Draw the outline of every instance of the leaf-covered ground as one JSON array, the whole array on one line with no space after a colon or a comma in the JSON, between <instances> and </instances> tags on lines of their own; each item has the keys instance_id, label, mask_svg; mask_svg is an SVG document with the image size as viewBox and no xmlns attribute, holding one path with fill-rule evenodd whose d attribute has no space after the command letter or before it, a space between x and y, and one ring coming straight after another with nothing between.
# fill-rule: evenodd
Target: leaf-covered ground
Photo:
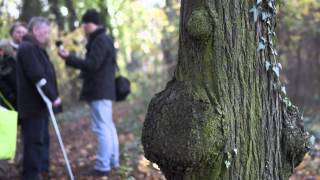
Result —
<instances>
[{"instance_id":1,"label":"leaf-covered ground","mask_svg":"<svg viewBox=\"0 0 320 180\"><path fill-rule=\"evenodd\" d=\"M165 179L155 164L151 163L144 158L140 138L142 125L144 118L144 112L135 108L138 106L126 104L117 104L114 109L114 117L118 130L121 153L121 165L119 169L113 170L108 177L96 178L91 178L81 177L79 174L89 168L93 167L95 159L95 154L96 142L94 134L91 131L89 115L69 121L64 121L60 123L60 127L66 148L76 179L83 180L111 179L112 180L163 180ZM305 157L305 160L296 168L295 173L291 180L320 180L320 144L316 144L312 149ZM52 180L61 180L68 179L63 157L54 132L52 128L50 129L51 141L51 145L50 149L51 157L51 170ZM4 180L8 179L12 180L19 179L19 170L21 170L21 165L17 162L21 161L21 145L19 145L16 161L9 164L6 162L0 162L0 179Z\"/></svg>"},{"instance_id":2,"label":"leaf-covered ground","mask_svg":"<svg viewBox=\"0 0 320 180\"><path fill-rule=\"evenodd\" d=\"M165 179L155 164L153 164L144 158L140 138L143 119L143 115L138 113L137 110L130 105L126 104L117 104L114 109L114 118L118 131L118 135L120 144L121 158L121 165L119 169L113 170L108 177L95 178L81 177L80 173L94 166L96 143L95 137L91 130L90 121L89 117L85 116L81 118L70 121L64 121L59 124L62 135L67 153L72 166L73 171L77 180L93 180L102 179L123 180L127 179L152 180L158 180ZM67 173L64 162L63 156L53 129L51 126L50 130L51 144L50 148L51 166L51 180L61 180L68 179ZM0 180L14 180L19 179L19 171L21 171L21 154L22 148L19 141L18 150L15 162L0 162Z\"/></svg>"},{"instance_id":3,"label":"leaf-covered ground","mask_svg":"<svg viewBox=\"0 0 320 180\"><path fill-rule=\"evenodd\" d=\"M295 169L295 173L291 180L320 180L320 144L316 144L309 153L305 155L304 161Z\"/></svg>"}]
</instances>

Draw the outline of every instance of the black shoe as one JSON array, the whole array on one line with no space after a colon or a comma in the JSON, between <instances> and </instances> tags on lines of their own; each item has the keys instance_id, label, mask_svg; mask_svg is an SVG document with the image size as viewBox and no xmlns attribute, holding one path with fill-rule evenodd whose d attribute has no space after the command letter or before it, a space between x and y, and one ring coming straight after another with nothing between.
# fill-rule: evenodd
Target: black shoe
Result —
<instances>
[{"instance_id":1,"label":"black shoe","mask_svg":"<svg viewBox=\"0 0 320 180\"><path fill-rule=\"evenodd\" d=\"M101 171L96 169L93 169L89 170L85 172L81 173L81 176L107 176L109 175L109 171Z\"/></svg>"},{"instance_id":2,"label":"black shoe","mask_svg":"<svg viewBox=\"0 0 320 180\"><path fill-rule=\"evenodd\" d=\"M42 180L50 180L51 178L51 173L47 172L42 172L41 174Z\"/></svg>"}]
</instances>

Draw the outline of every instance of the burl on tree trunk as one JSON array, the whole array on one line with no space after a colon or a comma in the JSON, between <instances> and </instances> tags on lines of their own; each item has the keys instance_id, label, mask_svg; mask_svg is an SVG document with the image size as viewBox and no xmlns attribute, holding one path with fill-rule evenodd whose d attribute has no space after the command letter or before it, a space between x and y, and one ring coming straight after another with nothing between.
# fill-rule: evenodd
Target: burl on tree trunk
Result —
<instances>
[{"instance_id":1,"label":"burl on tree trunk","mask_svg":"<svg viewBox=\"0 0 320 180\"><path fill-rule=\"evenodd\" d=\"M153 162L157 163L168 180L234 180L238 179L249 180L280 180L288 179L294 168L302 159L307 150L306 145L307 136L304 130L302 118L297 107L293 106L279 80L279 71L281 67L276 58L277 54L273 43L275 18L275 0L182 0L180 28L179 57L174 77L167 85L166 89L159 93L151 100L143 129L142 140L146 157Z\"/></svg>"}]
</instances>

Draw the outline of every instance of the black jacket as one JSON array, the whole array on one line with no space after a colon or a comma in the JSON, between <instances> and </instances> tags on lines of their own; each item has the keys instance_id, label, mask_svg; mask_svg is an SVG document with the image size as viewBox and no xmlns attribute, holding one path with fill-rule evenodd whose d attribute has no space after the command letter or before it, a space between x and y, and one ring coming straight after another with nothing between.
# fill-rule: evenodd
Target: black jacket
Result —
<instances>
[{"instance_id":1,"label":"black jacket","mask_svg":"<svg viewBox=\"0 0 320 180\"><path fill-rule=\"evenodd\" d=\"M28 35L23 37L23 42L20 44L17 55L17 65L16 69L17 73L17 91L18 113L21 118L33 118L46 117L49 115L45 104L41 97L36 88L36 83L40 81L42 78L46 78L47 84L41 88L44 92L52 102L58 98L58 94L56 78L54 67L50 61L47 53L45 49L39 46L35 40L30 36Z\"/></svg>"},{"instance_id":2,"label":"black jacket","mask_svg":"<svg viewBox=\"0 0 320 180\"><path fill-rule=\"evenodd\" d=\"M9 103L16 109L16 61L13 57L7 56L5 56L1 58L0 63L0 90L1 92ZM9 108L5 103L4 104L0 98L0 104L8 108Z\"/></svg>"},{"instance_id":3,"label":"black jacket","mask_svg":"<svg viewBox=\"0 0 320 180\"><path fill-rule=\"evenodd\" d=\"M94 32L89 36L88 43L86 46L87 52L84 60L71 55L66 61L66 65L76 68L81 70L81 76L84 80L80 98L82 100L90 102L91 101L104 99L115 100L115 67L116 55L115 50L112 39L106 35L105 29L101 28Z\"/></svg>"}]
</instances>

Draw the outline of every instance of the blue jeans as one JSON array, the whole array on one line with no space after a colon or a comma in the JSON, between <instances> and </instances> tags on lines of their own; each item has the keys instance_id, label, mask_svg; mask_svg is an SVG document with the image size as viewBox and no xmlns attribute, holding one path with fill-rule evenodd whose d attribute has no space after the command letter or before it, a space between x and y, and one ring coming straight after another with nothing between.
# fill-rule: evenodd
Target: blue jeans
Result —
<instances>
[{"instance_id":1,"label":"blue jeans","mask_svg":"<svg viewBox=\"0 0 320 180\"><path fill-rule=\"evenodd\" d=\"M98 145L97 149L96 162L95 169L103 171L110 171L114 167L119 167L119 146L117 132L115 126L113 122L112 113L112 101L108 100L98 100L90 103L91 117L92 129L95 134L97 138Z\"/></svg>"}]
</instances>

